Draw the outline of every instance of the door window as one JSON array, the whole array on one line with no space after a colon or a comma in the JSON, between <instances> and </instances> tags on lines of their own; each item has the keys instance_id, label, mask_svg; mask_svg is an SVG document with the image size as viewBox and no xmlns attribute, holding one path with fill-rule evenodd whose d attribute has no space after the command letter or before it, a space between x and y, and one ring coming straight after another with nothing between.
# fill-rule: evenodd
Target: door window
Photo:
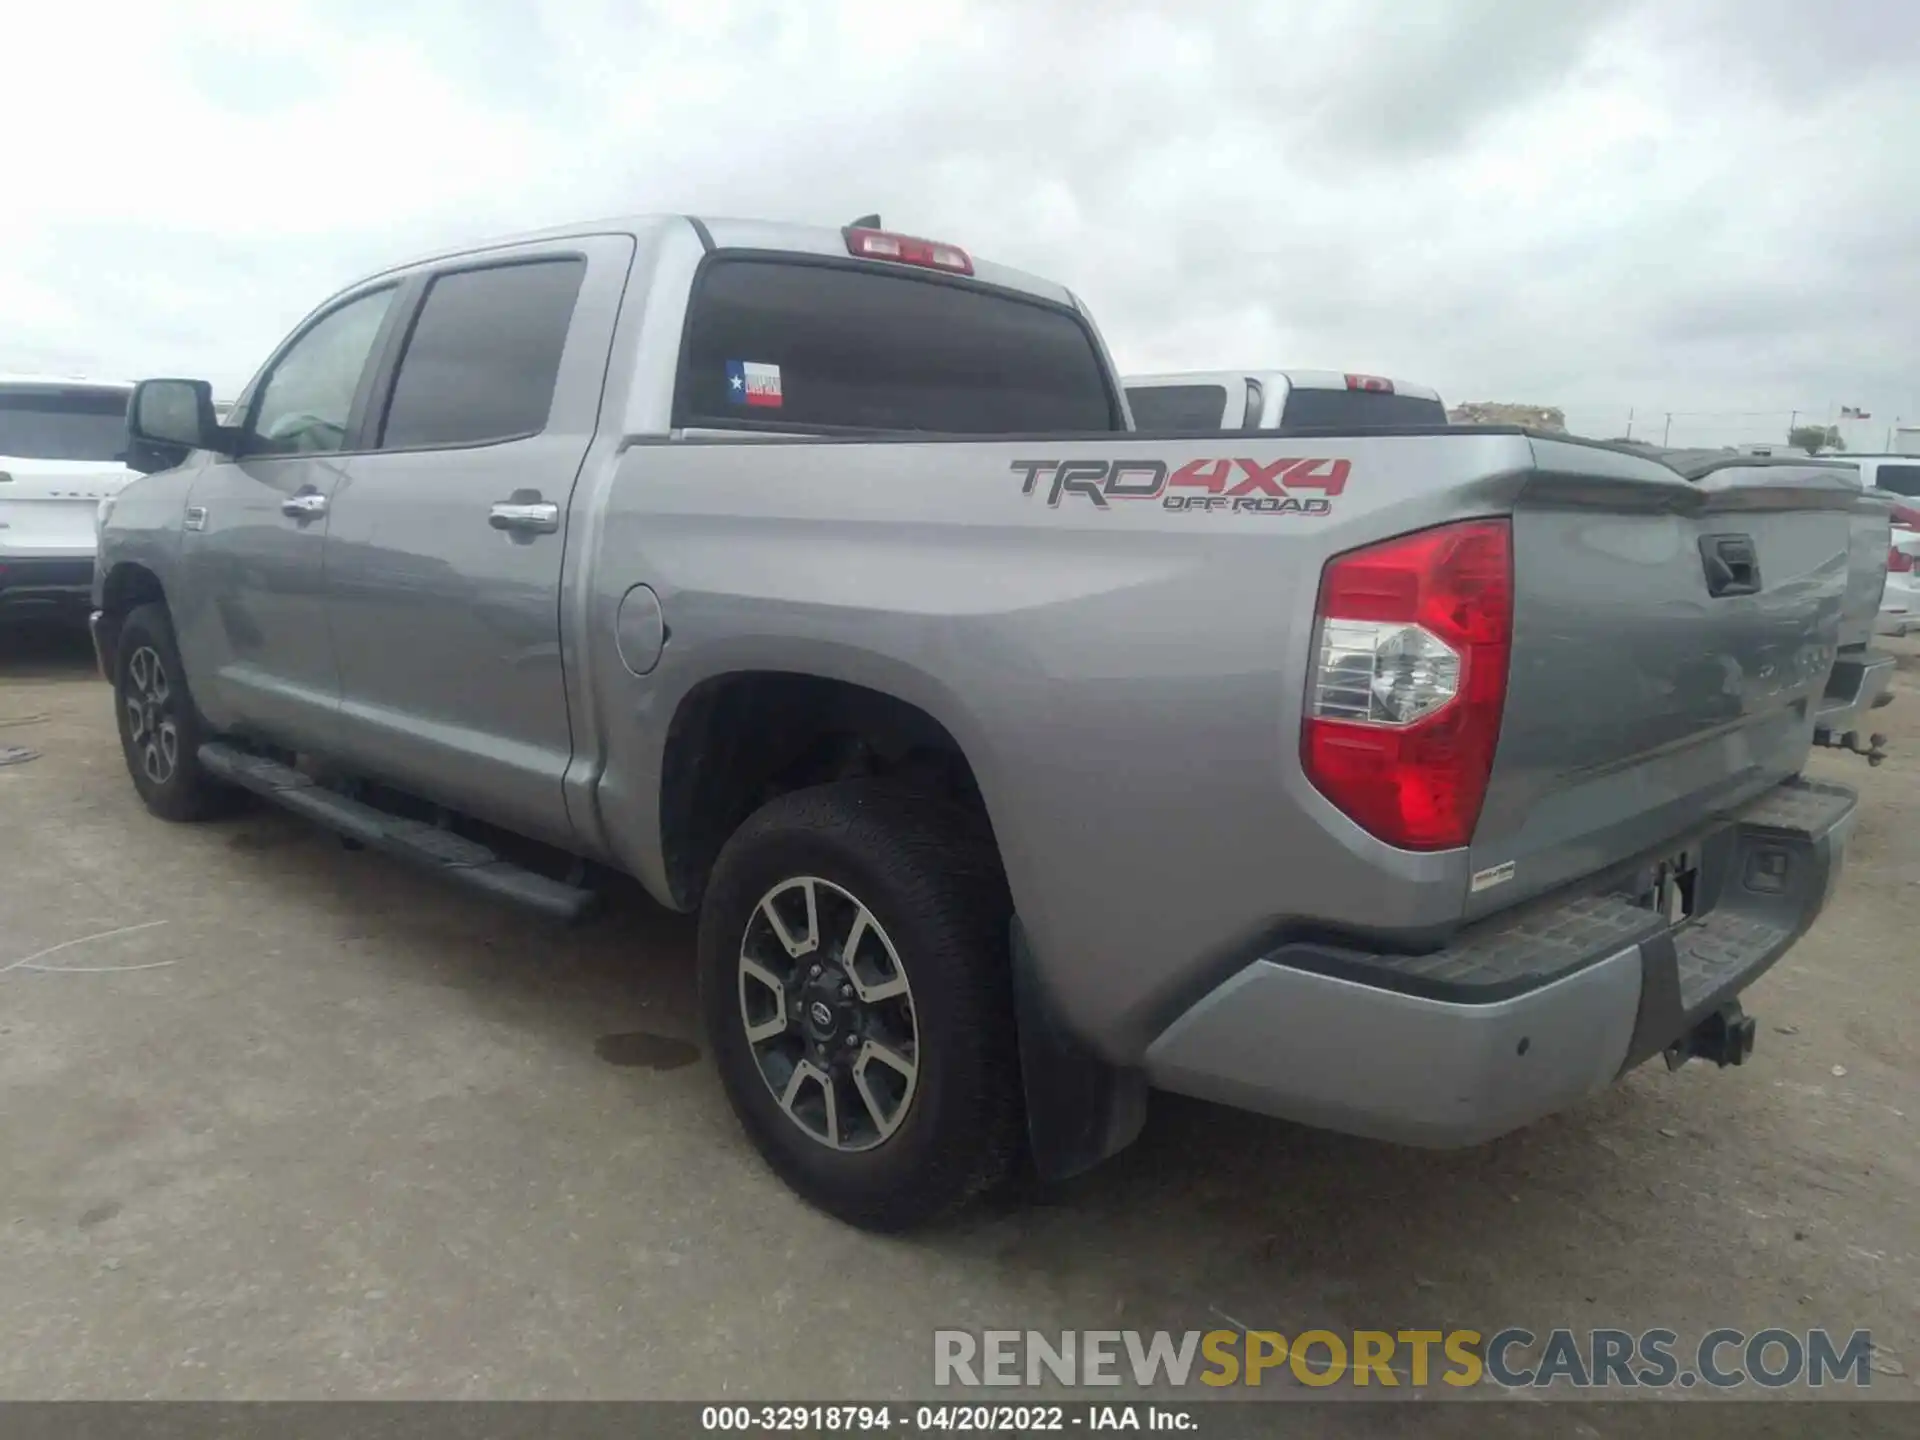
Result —
<instances>
[{"instance_id":1,"label":"door window","mask_svg":"<svg viewBox=\"0 0 1920 1440\"><path fill-rule=\"evenodd\" d=\"M326 314L308 328L276 362L262 390L251 421L246 452L250 455L300 455L340 451L346 444L354 399L395 292L392 286L358 296Z\"/></svg>"},{"instance_id":2,"label":"door window","mask_svg":"<svg viewBox=\"0 0 1920 1440\"><path fill-rule=\"evenodd\" d=\"M547 426L565 342L585 269L585 261L572 257L453 272L436 277L428 290L398 368L380 442L383 449L471 446L536 435Z\"/></svg>"}]
</instances>

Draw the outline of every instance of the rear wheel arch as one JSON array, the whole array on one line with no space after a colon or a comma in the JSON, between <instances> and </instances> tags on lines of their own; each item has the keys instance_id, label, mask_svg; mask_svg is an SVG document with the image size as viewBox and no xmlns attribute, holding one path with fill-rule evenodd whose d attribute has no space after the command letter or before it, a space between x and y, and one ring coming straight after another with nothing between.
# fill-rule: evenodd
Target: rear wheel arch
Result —
<instances>
[{"instance_id":1,"label":"rear wheel arch","mask_svg":"<svg viewBox=\"0 0 1920 1440\"><path fill-rule=\"evenodd\" d=\"M674 903L689 911L702 907L715 862L730 840L765 806L788 795L842 782L879 781L942 805L952 832L978 867L997 867L999 884L1007 885L1005 854L972 760L952 729L926 708L886 691L810 674L739 670L708 679L684 695L668 728L661 773L660 836L665 877ZM993 950L1010 975L1031 1162L1043 1180L1076 1174L1131 1143L1144 1117L1146 1091L1142 1075L1115 1068L1068 1030L1051 1000L1046 978L1010 907Z\"/></svg>"},{"instance_id":2,"label":"rear wheel arch","mask_svg":"<svg viewBox=\"0 0 1920 1440\"><path fill-rule=\"evenodd\" d=\"M973 763L949 727L928 710L893 693L834 678L801 672L742 670L715 676L697 685L682 698L669 725L662 759L659 822L665 877L675 905L697 908L716 857L739 826L765 803L791 791L846 779L881 778L905 782L972 814L989 838L993 831Z\"/></svg>"}]
</instances>

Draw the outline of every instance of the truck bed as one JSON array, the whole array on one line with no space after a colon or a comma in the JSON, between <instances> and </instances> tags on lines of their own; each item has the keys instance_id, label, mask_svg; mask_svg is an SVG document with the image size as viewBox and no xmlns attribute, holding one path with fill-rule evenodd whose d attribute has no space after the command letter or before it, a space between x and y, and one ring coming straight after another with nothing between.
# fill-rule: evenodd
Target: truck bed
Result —
<instances>
[{"instance_id":1,"label":"truck bed","mask_svg":"<svg viewBox=\"0 0 1920 1440\"><path fill-rule=\"evenodd\" d=\"M654 686L665 702L712 668L804 667L899 696L939 719L970 758L995 829L1023 928L1058 985L1069 1025L1117 1058L1135 1057L1181 1003L1283 934L1311 932L1404 951L1441 945L1457 927L1656 848L1711 812L1735 809L1800 770L1839 633L1846 586L1850 496L1835 488L1705 489L1634 450L1499 427L1430 426L1365 437L1224 435L722 440L628 448L613 481L595 553L653 578L676 635ZM1472 517L1508 517L1514 530L1514 634L1507 708L1479 830L1470 847L1424 854L1380 843L1313 788L1297 758L1321 570L1330 557L1383 538ZM642 822L661 779L606 723L611 846L672 887ZM1710 597L1700 541L1724 533L1750 540L1761 578L1753 594ZM1238 497L1247 468L1296 480ZM1194 480L1217 462L1232 476L1216 495Z\"/></svg>"}]
</instances>

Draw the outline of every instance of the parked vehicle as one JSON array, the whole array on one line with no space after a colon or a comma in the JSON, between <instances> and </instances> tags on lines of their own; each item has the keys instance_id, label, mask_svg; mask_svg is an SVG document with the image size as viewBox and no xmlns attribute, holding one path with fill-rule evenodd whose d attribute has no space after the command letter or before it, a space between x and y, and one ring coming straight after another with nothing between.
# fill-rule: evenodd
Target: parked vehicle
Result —
<instances>
[{"instance_id":1,"label":"parked vehicle","mask_svg":"<svg viewBox=\"0 0 1920 1440\"><path fill-rule=\"evenodd\" d=\"M1904 636L1920 626L1920 511L1901 503L1907 497L1891 497L1894 524L1891 533L1886 582L1876 627L1879 633Z\"/></svg>"},{"instance_id":2,"label":"parked vehicle","mask_svg":"<svg viewBox=\"0 0 1920 1440\"><path fill-rule=\"evenodd\" d=\"M1791 488L1696 484L1642 455L1501 427L1293 439L1132 434L1094 323L1067 289L892 233L664 218L569 229L428 258L352 285L303 321L218 424L202 382L144 381L131 408L134 438L195 454L126 488L105 519L95 634L134 787L156 815L193 821L250 791L466 885L568 917L588 908L594 866L630 872L665 906L697 912L707 1047L747 1134L794 1189L853 1223L894 1228L936 1215L1001 1179L1025 1146L1043 1177L1079 1171L1133 1139L1152 1085L1392 1141L1470 1145L1572 1104L1653 1055L1741 1063L1755 1034L1736 997L1810 925L1836 880L1855 795L1802 777L1846 602L1853 487L1825 476ZM572 872L495 839L504 830L547 843Z\"/></svg>"},{"instance_id":3,"label":"parked vehicle","mask_svg":"<svg viewBox=\"0 0 1920 1440\"><path fill-rule=\"evenodd\" d=\"M1437 393L1430 388L1376 376L1308 370L1249 372L1226 371L1130 376L1123 381L1136 429L1146 432L1190 432L1209 429L1299 430L1333 428L1356 434L1388 427L1447 424L1447 415Z\"/></svg>"},{"instance_id":4,"label":"parked vehicle","mask_svg":"<svg viewBox=\"0 0 1920 1440\"><path fill-rule=\"evenodd\" d=\"M1839 454L1828 458L1842 460L1858 469L1863 486L1882 490L1915 501L1920 501L1920 455L1868 454Z\"/></svg>"},{"instance_id":5,"label":"parked vehicle","mask_svg":"<svg viewBox=\"0 0 1920 1440\"><path fill-rule=\"evenodd\" d=\"M1872 711L1892 702L1896 657L1872 644L1876 631L1885 632L1883 605L1899 555L1892 548L1892 523L1904 512L1895 495L1863 486L1855 458L1839 454L1814 457L1788 450L1771 457L1724 450L1680 450L1636 446L1706 488L1763 487L1799 489L1811 483L1845 485L1859 495L1852 508L1848 550L1848 577L1834 664L1816 714L1815 744L1858 752L1877 766L1884 757L1885 736L1863 732Z\"/></svg>"},{"instance_id":6,"label":"parked vehicle","mask_svg":"<svg viewBox=\"0 0 1920 1440\"><path fill-rule=\"evenodd\" d=\"M0 375L0 620L30 610L69 614L77 621L86 615L93 576L96 508L135 476L123 463L127 441L126 411L131 384L56 377Z\"/></svg>"}]
</instances>

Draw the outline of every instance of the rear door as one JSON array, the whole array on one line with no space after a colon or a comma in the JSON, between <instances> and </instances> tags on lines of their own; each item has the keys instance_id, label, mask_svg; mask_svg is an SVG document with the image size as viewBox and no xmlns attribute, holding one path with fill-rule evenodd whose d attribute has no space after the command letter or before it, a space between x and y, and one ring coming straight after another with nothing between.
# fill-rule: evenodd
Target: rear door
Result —
<instances>
[{"instance_id":1,"label":"rear door","mask_svg":"<svg viewBox=\"0 0 1920 1440\"><path fill-rule=\"evenodd\" d=\"M342 700L337 752L365 772L528 833L563 841L569 834L561 781L572 750L558 627L565 530L573 486L596 428L609 349L634 245L628 236L599 236L492 251L433 267L413 277L417 300L389 343L357 456L331 505L324 565L327 622L338 659Z\"/></svg>"},{"instance_id":2,"label":"rear door","mask_svg":"<svg viewBox=\"0 0 1920 1440\"><path fill-rule=\"evenodd\" d=\"M194 481L183 520L182 580L172 615L196 700L217 728L254 732L294 749L327 750L338 700L338 676L320 599L321 559L330 506L362 414L381 341L396 318L397 284L388 280L342 297L309 319L281 348L249 390L237 421L243 432L237 455L209 460Z\"/></svg>"}]
</instances>

